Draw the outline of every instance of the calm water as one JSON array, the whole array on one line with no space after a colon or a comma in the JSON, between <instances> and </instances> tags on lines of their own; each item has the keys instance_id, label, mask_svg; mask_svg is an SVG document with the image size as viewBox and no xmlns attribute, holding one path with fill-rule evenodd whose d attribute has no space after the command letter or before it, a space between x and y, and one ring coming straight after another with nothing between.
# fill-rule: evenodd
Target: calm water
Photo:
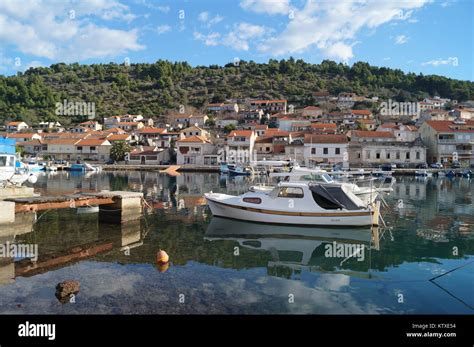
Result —
<instances>
[{"instance_id":1,"label":"calm water","mask_svg":"<svg viewBox=\"0 0 474 347\"><path fill-rule=\"evenodd\" d=\"M283 227L233 221L212 217L201 196L209 190L234 193L244 192L250 183L245 179L222 179L216 174L186 174L173 178L154 173L132 172L79 175L64 173L41 177L35 186L38 192L47 195L69 194L77 191L114 190L143 191L150 207L139 221L122 226L99 225L97 213L84 213L75 209L45 211L17 218L17 227L0 229L0 241L39 245L39 258L35 268L25 259L0 258L0 313L102 313L106 314L215 313L328 313L357 314L474 313L474 181L463 179L431 179L399 178L391 195L386 198L388 205L383 214L387 225L374 232L367 230ZM70 279L80 281L80 291L73 302L62 304L54 297L57 283ZM156 265L156 251L166 249L172 261L168 268ZM328 250L339 250L345 245L359 252L329 254ZM434 278L454 269L450 274Z\"/></svg>"}]
</instances>

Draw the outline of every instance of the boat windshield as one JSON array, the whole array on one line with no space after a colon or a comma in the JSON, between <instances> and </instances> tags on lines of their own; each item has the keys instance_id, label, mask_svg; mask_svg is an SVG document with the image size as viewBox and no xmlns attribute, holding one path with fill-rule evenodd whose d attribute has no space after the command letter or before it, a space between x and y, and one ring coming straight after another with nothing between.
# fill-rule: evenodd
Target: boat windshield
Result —
<instances>
[{"instance_id":1,"label":"boat windshield","mask_svg":"<svg viewBox=\"0 0 474 347\"><path fill-rule=\"evenodd\" d=\"M15 160L13 156L0 156L0 167L13 167L14 165Z\"/></svg>"},{"instance_id":2,"label":"boat windshield","mask_svg":"<svg viewBox=\"0 0 474 347\"><path fill-rule=\"evenodd\" d=\"M334 183L334 181L331 176L330 176L327 174L316 174L310 173L312 174L309 174L302 176L302 179L306 181L320 182L329 183Z\"/></svg>"}]
</instances>

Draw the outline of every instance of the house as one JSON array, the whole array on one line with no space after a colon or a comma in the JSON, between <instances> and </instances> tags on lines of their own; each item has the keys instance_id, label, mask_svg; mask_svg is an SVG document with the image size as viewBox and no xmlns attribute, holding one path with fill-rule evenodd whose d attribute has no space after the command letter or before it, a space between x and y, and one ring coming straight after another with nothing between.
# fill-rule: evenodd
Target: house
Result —
<instances>
[{"instance_id":1,"label":"house","mask_svg":"<svg viewBox=\"0 0 474 347\"><path fill-rule=\"evenodd\" d=\"M351 167L378 167L384 164L395 164L399 167L409 167L416 168L419 164L426 163L426 147L419 137L412 141L396 141L394 137L393 140L384 142L376 141L351 141L349 145L349 162Z\"/></svg>"},{"instance_id":2,"label":"house","mask_svg":"<svg viewBox=\"0 0 474 347\"><path fill-rule=\"evenodd\" d=\"M330 100L331 96L329 92L327 91L316 91L318 92L314 92L313 95L314 99L318 102L326 102Z\"/></svg>"},{"instance_id":3,"label":"house","mask_svg":"<svg viewBox=\"0 0 474 347\"><path fill-rule=\"evenodd\" d=\"M46 122L40 122L39 125L39 129L44 130L50 130L54 129L58 130L63 128L62 127L61 123L57 122L48 122L44 121Z\"/></svg>"},{"instance_id":4,"label":"house","mask_svg":"<svg viewBox=\"0 0 474 347\"><path fill-rule=\"evenodd\" d=\"M320 107L316 106L306 106L302 111L302 117L307 119L314 120L318 119L319 118L323 115L323 111Z\"/></svg>"},{"instance_id":5,"label":"house","mask_svg":"<svg viewBox=\"0 0 474 347\"><path fill-rule=\"evenodd\" d=\"M333 123L324 123L314 122L310 124L310 132L314 133L325 134L336 134L337 132L337 125Z\"/></svg>"},{"instance_id":6,"label":"house","mask_svg":"<svg viewBox=\"0 0 474 347\"><path fill-rule=\"evenodd\" d=\"M212 103L208 104L207 109L208 111L217 112L239 112L239 107L237 103Z\"/></svg>"},{"instance_id":7,"label":"house","mask_svg":"<svg viewBox=\"0 0 474 347\"><path fill-rule=\"evenodd\" d=\"M240 112L240 114L243 114L243 121L246 123L260 123L264 114L264 113L262 110L258 109L257 110L245 111Z\"/></svg>"},{"instance_id":8,"label":"house","mask_svg":"<svg viewBox=\"0 0 474 347\"><path fill-rule=\"evenodd\" d=\"M426 110L421 113L415 124L419 128L425 121L430 120L448 120L452 121L456 118L450 111L441 109L435 109L431 110Z\"/></svg>"},{"instance_id":9,"label":"house","mask_svg":"<svg viewBox=\"0 0 474 347\"><path fill-rule=\"evenodd\" d=\"M86 133L91 130L89 128L78 125L78 126L75 127L69 130L73 133L78 133L82 134Z\"/></svg>"},{"instance_id":10,"label":"house","mask_svg":"<svg viewBox=\"0 0 474 347\"><path fill-rule=\"evenodd\" d=\"M121 117L119 116L114 116L110 117L104 118L104 126L106 129L115 128L116 128L118 123L121 121Z\"/></svg>"},{"instance_id":11,"label":"house","mask_svg":"<svg viewBox=\"0 0 474 347\"><path fill-rule=\"evenodd\" d=\"M135 122L121 122L123 121L116 123L116 127L121 129L125 131L136 131L143 128L145 126L141 121Z\"/></svg>"},{"instance_id":12,"label":"house","mask_svg":"<svg viewBox=\"0 0 474 347\"><path fill-rule=\"evenodd\" d=\"M102 130L102 125L97 122L98 121L94 121L90 120L92 121L88 121L80 123L79 126L81 127L95 131L99 131Z\"/></svg>"},{"instance_id":13,"label":"house","mask_svg":"<svg viewBox=\"0 0 474 347\"><path fill-rule=\"evenodd\" d=\"M289 159L294 160L299 163L304 163L305 161L304 148L305 150L304 141L302 140L298 141L294 140L291 144L285 146L285 150L284 157ZM304 135L303 138L304 140Z\"/></svg>"},{"instance_id":14,"label":"house","mask_svg":"<svg viewBox=\"0 0 474 347\"><path fill-rule=\"evenodd\" d=\"M226 152L226 156L225 160L232 162L249 162L252 158L254 150L254 146L256 138L256 133L252 130L232 130L227 136L225 140Z\"/></svg>"},{"instance_id":15,"label":"house","mask_svg":"<svg viewBox=\"0 0 474 347\"><path fill-rule=\"evenodd\" d=\"M311 121L307 119L299 118L291 116L286 116L278 119L278 128L283 131L296 131L296 129L293 129L293 124L298 124L299 127L303 126L303 128L306 126L308 130L311 124Z\"/></svg>"},{"instance_id":16,"label":"house","mask_svg":"<svg viewBox=\"0 0 474 347\"><path fill-rule=\"evenodd\" d=\"M337 102L337 106L342 109L345 109L352 108L356 102L364 101L365 98L357 95L356 93L350 93L342 92L338 94Z\"/></svg>"},{"instance_id":17,"label":"house","mask_svg":"<svg viewBox=\"0 0 474 347\"><path fill-rule=\"evenodd\" d=\"M375 130L376 126L376 121L373 119L357 119L355 122L356 127L359 128L361 129L359 130L368 130L370 131Z\"/></svg>"},{"instance_id":18,"label":"house","mask_svg":"<svg viewBox=\"0 0 474 347\"><path fill-rule=\"evenodd\" d=\"M384 131L391 132L394 136L397 141L407 142L411 142L420 136L419 135L418 128L414 126L410 125L399 124L391 123L385 123L380 125L377 131Z\"/></svg>"},{"instance_id":19,"label":"house","mask_svg":"<svg viewBox=\"0 0 474 347\"><path fill-rule=\"evenodd\" d=\"M75 160L83 160L85 159L98 161L105 162L110 159L110 151L112 144L106 139L92 139L87 138L80 140L74 144L75 148Z\"/></svg>"},{"instance_id":20,"label":"house","mask_svg":"<svg viewBox=\"0 0 474 347\"><path fill-rule=\"evenodd\" d=\"M433 163L439 162L442 163L450 163L454 161L458 161L463 165L468 166L474 163L474 154L473 150L474 142L474 120L456 120L454 121L427 121L422 124L419 130L423 141L427 147L427 154L428 162Z\"/></svg>"},{"instance_id":21,"label":"house","mask_svg":"<svg viewBox=\"0 0 474 347\"><path fill-rule=\"evenodd\" d=\"M129 153L128 152L125 158L125 162L129 165L161 165L164 163L169 161L169 151L162 148L158 148L153 146L140 146L134 149Z\"/></svg>"},{"instance_id":22,"label":"house","mask_svg":"<svg viewBox=\"0 0 474 347\"><path fill-rule=\"evenodd\" d=\"M198 135L194 135L180 140L176 142L177 150L177 164L180 165L186 164L203 165L218 165L218 158L217 149L207 138Z\"/></svg>"},{"instance_id":23,"label":"house","mask_svg":"<svg viewBox=\"0 0 474 347\"><path fill-rule=\"evenodd\" d=\"M184 137L199 136L206 138L208 138L210 137L210 133L207 131L197 126L191 126L180 131L180 132Z\"/></svg>"},{"instance_id":24,"label":"house","mask_svg":"<svg viewBox=\"0 0 474 347\"><path fill-rule=\"evenodd\" d=\"M291 138L290 133L285 131L281 131L277 129L268 129L264 135L256 138L255 143L254 150L257 156L257 159L262 159L267 158L268 155L284 155L285 151L285 147L291 142Z\"/></svg>"},{"instance_id":25,"label":"house","mask_svg":"<svg viewBox=\"0 0 474 347\"><path fill-rule=\"evenodd\" d=\"M471 108L460 106L452 110L450 113L454 118L457 118L467 120L474 120L474 108Z\"/></svg>"},{"instance_id":26,"label":"house","mask_svg":"<svg viewBox=\"0 0 474 347\"><path fill-rule=\"evenodd\" d=\"M193 114L191 118L190 119L190 123L187 127L191 126L202 127L206 126L206 123L209 118L206 114Z\"/></svg>"},{"instance_id":27,"label":"house","mask_svg":"<svg viewBox=\"0 0 474 347\"><path fill-rule=\"evenodd\" d=\"M372 131L354 130L350 130L347 135L350 137L351 141L360 142L386 142L395 141L395 137L393 133L389 131Z\"/></svg>"},{"instance_id":28,"label":"house","mask_svg":"<svg viewBox=\"0 0 474 347\"><path fill-rule=\"evenodd\" d=\"M53 158L57 160L76 160L76 149L75 144L82 140L78 138L55 138L57 139L46 140L45 142L47 146L47 150L44 154L48 155Z\"/></svg>"},{"instance_id":29,"label":"house","mask_svg":"<svg viewBox=\"0 0 474 347\"><path fill-rule=\"evenodd\" d=\"M269 114L278 113L282 113L286 114L287 112L287 100L248 100L247 103L248 108L252 111L261 110L265 113L271 113Z\"/></svg>"},{"instance_id":30,"label":"house","mask_svg":"<svg viewBox=\"0 0 474 347\"><path fill-rule=\"evenodd\" d=\"M40 139L32 139L34 140L29 140L25 141L17 142L17 146L23 148L23 152L26 154L34 156L42 155L43 151L47 151L47 145Z\"/></svg>"},{"instance_id":31,"label":"house","mask_svg":"<svg viewBox=\"0 0 474 347\"><path fill-rule=\"evenodd\" d=\"M217 119L216 122L216 126L218 129L222 129L229 125L234 125L236 128L239 122L235 117L230 116L222 119Z\"/></svg>"},{"instance_id":32,"label":"house","mask_svg":"<svg viewBox=\"0 0 474 347\"><path fill-rule=\"evenodd\" d=\"M7 138L15 139L17 143L24 141L39 140L43 139L42 138L41 134L35 133L11 133L6 135Z\"/></svg>"},{"instance_id":33,"label":"house","mask_svg":"<svg viewBox=\"0 0 474 347\"><path fill-rule=\"evenodd\" d=\"M304 157L306 166L311 166L321 164L330 164L343 163L343 167L348 167L347 153L349 140L346 135L338 134L306 134L304 140Z\"/></svg>"},{"instance_id":34,"label":"house","mask_svg":"<svg viewBox=\"0 0 474 347\"><path fill-rule=\"evenodd\" d=\"M163 134L167 132L166 128L145 127L143 127L136 132L138 136L140 141L154 140L159 139L161 134Z\"/></svg>"},{"instance_id":35,"label":"house","mask_svg":"<svg viewBox=\"0 0 474 347\"><path fill-rule=\"evenodd\" d=\"M124 142L131 143L134 139L133 140L133 135L126 133L124 134L108 134L106 138L112 145L117 142Z\"/></svg>"},{"instance_id":36,"label":"house","mask_svg":"<svg viewBox=\"0 0 474 347\"><path fill-rule=\"evenodd\" d=\"M25 130L29 128L28 124L22 121L13 121L6 124L6 131L9 132L19 132Z\"/></svg>"}]
</instances>

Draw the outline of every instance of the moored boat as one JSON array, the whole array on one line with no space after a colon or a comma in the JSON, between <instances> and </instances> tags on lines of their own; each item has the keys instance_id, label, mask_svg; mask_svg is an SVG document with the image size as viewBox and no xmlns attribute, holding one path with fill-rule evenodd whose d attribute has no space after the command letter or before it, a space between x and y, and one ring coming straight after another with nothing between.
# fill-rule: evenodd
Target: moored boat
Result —
<instances>
[{"instance_id":1,"label":"moored boat","mask_svg":"<svg viewBox=\"0 0 474 347\"><path fill-rule=\"evenodd\" d=\"M378 205L367 206L344 186L326 186L315 183L289 182L281 182L270 192L248 192L240 196L235 196L218 193L206 193L205 197L213 215L241 220L257 222L280 224L315 225L354 226L366 226L378 224Z\"/></svg>"}]
</instances>

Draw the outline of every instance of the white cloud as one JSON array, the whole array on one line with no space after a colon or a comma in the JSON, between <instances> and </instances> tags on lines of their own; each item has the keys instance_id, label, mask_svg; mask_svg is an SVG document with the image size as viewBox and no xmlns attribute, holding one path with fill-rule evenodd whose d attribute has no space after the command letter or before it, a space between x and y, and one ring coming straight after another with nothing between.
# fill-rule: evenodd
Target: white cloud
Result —
<instances>
[{"instance_id":1,"label":"white cloud","mask_svg":"<svg viewBox=\"0 0 474 347\"><path fill-rule=\"evenodd\" d=\"M290 0L242 0L239 5L245 10L254 12L259 13L263 13L272 15L275 14L289 14L290 8Z\"/></svg>"},{"instance_id":2,"label":"white cloud","mask_svg":"<svg viewBox=\"0 0 474 347\"><path fill-rule=\"evenodd\" d=\"M397 37L396 35L395 42L397 44L404 44L408 41L408 37L404 35L398 35Z\"/></svg>"},{"instance_id":3,"label":"white cloud","mask_svg":"<svg viewBox=\"0 0 474 347\"><path fill-rule=\"evenodd\" d=\"M437 66L445 65L458 66L459 62L457 57L450 57L446 59L440 59L432 60L425 62L422 63L422 65L426 65Z\"/></svg>"},{"instance_id":4,"label":"white cloud","mask_svg":"<svg viewBox=\"0 0 474 347\"><path fill-rule=\"evenodd\" d=\"M198 20L202 22L207 22L209 18L209 12L205 11L203 12L201 12L198 16Z\"/></svg>"},{"instance_id":5,"label":"white cloud","mask_svg":"<svg viewBox=\"0 0 474 347\"><path fill-rule=\"evenodd\" d=\"M245 51L249 50L251 41L257 42L272 31L266 27L243 22L241 23L234 24L231 31L224 35L214 32L206 35L198 32L194 32L194 38L205 43L206 45L211 46L222 45L227 46L239 51Z\"/></svg>"},{"instance_id":6,"label":"white cloud","mask_svg":"<svg viewBox=\"0 0 474 347\"><path fill-rule=\"evenodd\" d=\"M167 25L161 25L157 27L157 33L159 34L163 34L171 31L171 26Z\"/></svg>"},{"instance_id":7,"label":"white cloud","mask_svg":"<svg viewBox=\"0 0 474 347\"><path fill-rule=\"evenodd\" d=\"M346 63L350 60L349 59L353 58L352 46L346 44L342 42L337 42L327 47L323 47L325 52L325 56L333 59L340 60Z\"/></svg>"},{"instance_id":8,"label":"white cloud","mask_svg":"<svg viewBox=\"0 0 474 347\"><path fill-rule=\"evenodd\" d=\"M415 10L425 5L430 0L388 1L366 0L368 1L350 0L334 2L317 2L313 0L308 0L302 9L293 9L294 17L282 32L266 41L258 47L261 52L276 56L294 53L301 53L312 47L317 47L323 55L332 57L337 60L343 61L353 56L352 43L362 29L374 30L381 25L394 21L404 21L410 18Z\"/></svg>"},{"instance_id":9,"label":"white cloud","mask_svg":"<svg viewBox=\"0 0 474 347\"><path fill-rule=\"evenodd\" d=\"M98 25L93 22L98 19L107 21L116 20L129 22L135 18L126 5L114 0L82 0L78 2L71 0L58 2L54 1L27 1L23 2L11 0L0 1L0 43L13 46L19 52L37 57L46 58L53 60L70 62L93 58L112 57L130 50L137 50L145 48L138 43L138 31L113 29L104 24Z\"/></svg>"},{"instance_id":10,"label":"white cloud","mask_svg":"<svg viewBox=\"0 0 474 347\"><path fill-rule=\"evenodd\" d=\"M217 24L223 20L223 17L219 15L218 14L213 17L211 17L210 13L206 11L202 12L198 15L198 20L203 23L204 23L209 27L213 26L213 25Z\"/></svg>"},{"instance_id":11,"label":"white cloud","mask_svg":"<svg viewBox=\"0 0 474 347\"><path fill-rule=\"evenodd\" d=\"M219 43L218 39L220 38L220 34L215 32L208 34L203 34L199 32L194 32L193 35L195 39L201 41L207 46L217 46Z\"/></svg>"}]
</instances>

